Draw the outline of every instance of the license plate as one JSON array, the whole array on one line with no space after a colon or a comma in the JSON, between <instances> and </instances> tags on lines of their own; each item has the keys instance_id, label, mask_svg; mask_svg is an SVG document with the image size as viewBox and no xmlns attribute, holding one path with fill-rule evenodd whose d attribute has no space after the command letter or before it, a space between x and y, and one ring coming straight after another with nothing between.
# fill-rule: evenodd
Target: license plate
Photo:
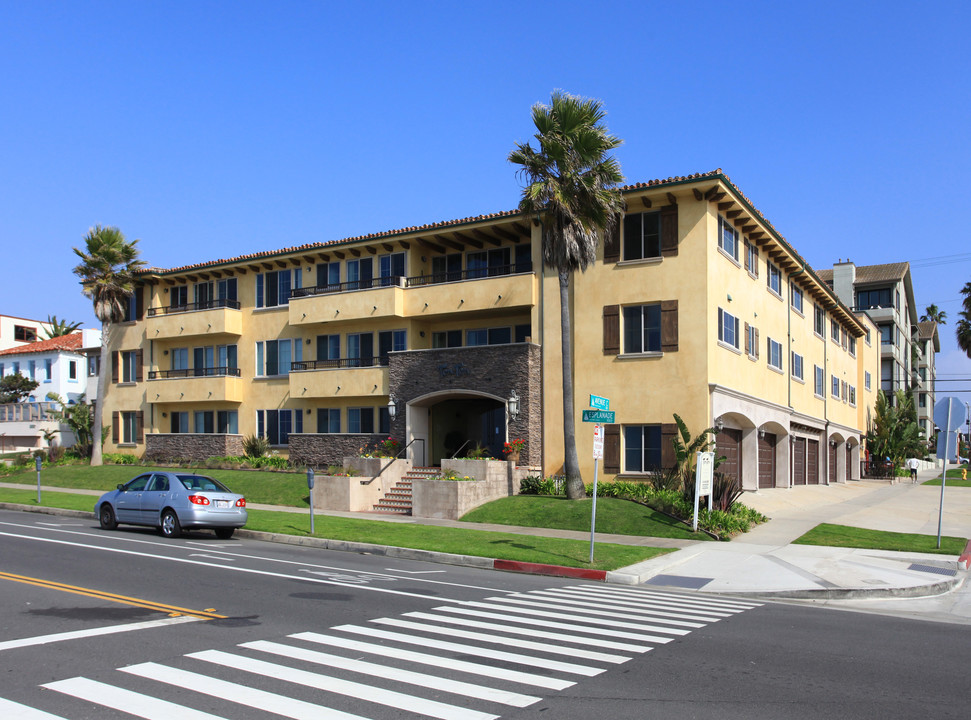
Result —
<instances>
[{"instance_id":1,"label":"license plate","mask_svg":"<svg viewBox=\"0 0 971 720\"><path fill-rule=\"evenodd\" d=\"M227 500L218 500L218 498L215 502L215 506L218 508L227 508L230 506L230 502Z\"/></svg>"}]
</instances>

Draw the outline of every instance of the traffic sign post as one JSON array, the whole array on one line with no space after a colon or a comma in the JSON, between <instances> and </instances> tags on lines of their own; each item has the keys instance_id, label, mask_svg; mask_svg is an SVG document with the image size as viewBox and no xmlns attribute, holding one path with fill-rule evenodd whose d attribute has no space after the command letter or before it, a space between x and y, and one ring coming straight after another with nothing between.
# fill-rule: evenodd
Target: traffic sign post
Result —
<instances>
[{"instance_id":1,"label":"traffic sign post","mask_svg":"<svg viewBox=\"0 0 971 720\"><path fill-rule=\"evenodd\" d=\"M306 474L308 488L310 491L309 495L310 511L310 531L311 535L315 535L314 520L313 489L315 484L315 473L313 468L308 467Z\"/></svg>"},{"instance_id":2,"label":"traffic sign post","mask_svg":"<svg viewBox=\"0 0 971 720\"><path fill-rule=\"evenodd\" d=\"M957 457L957 429L964 425L967 417L967 407L954 396L942 398L934 405L934 422L940 429L937 452L939 457L943 456L943 468L941 482L941 488L937 544L939 550L941 546L944 491L945 491L947 465L953 445L955 457Z\"/></svg>"}]
</instances>

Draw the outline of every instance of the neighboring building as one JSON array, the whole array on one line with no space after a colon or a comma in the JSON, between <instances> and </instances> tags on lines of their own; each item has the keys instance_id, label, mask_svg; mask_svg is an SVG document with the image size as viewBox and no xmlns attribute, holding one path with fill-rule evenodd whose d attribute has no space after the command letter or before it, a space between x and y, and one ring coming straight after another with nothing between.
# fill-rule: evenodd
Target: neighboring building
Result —
<instances>
[{"instance_id":1,"label":"neighboring building","mask_svg":"<svg viewBox=\"0 0 971 720\"><path fill-rule=\"evenodd\" d=\"M74 438L69 428L47 418L47 410L58 407L46 397L51 391L70 404L77 403L83 395L89 401L95 399L97 387L97 356L90 358L91 347L100 349L100 331L86 329L72 334L34 342L0 351L0 376L18 374L36 381L39 385L25 402L0 405L0 431L5 451L34 449L47 446L44 440L44 430L58 430L57 443L67 448L74 444Z\"/></svg>"},{"instance_id":2,"label":"neighboring building","mask_svg":"<svg viewBox=\"0 0 971 720\"><path fill-rule=\"evenodd\" d=\"M0 350L23 346L46 337L46 333L49 329L49 325L45 322L31 320L4 315L0 315Z\"/></svg>"},{"instance_id":3,"label":"neighboring building","mask_svg":"<svg viewBox=\"0 0 971 720\"><path fill-rule=\"evenodd\" d=\"M933 417L936 399L935 384L936 375L935 354L940 352L940 340L938 332L938 324L933 321L922 321L917 324L918 331L915 345L917 358L916 374L914 378L918 421L927 439L932 438L935 434L935 425Z\"/></svg>"},{"instance_id":4,"label":"neighboring building","mask_svg":"<svg viewBox=\"0 0 971 720\"><path fill-rule=\"evenodd\" d=\"M521 463L547 475L563 471L559 292L556 272L542 267L539 227L516 210L261 253L166 270L144 270L126 322L112 328L110 381L104 403L104 422L112 427L105 450L179 458L241 454L243 436L261 434L296 464L325 467L388 435L402 440L416 465L434 465L479 443L499 458L506 439L525 438ZM879 351L865 339L877 332L867 317L858 317L720 171L624 187L628 211L621 227L588 270L572 279L574 390L580 460L586 477L593 477L592 424L580 422L588 394L607 397L617 422L607 425L603 474L637 479L653 468L672 464L673 414L678 413L693 431L719 426L718 451L728 459L720 469L741 476L746 490L858 478L860 445L875 395Z\"/></svg>"}]
</instances>

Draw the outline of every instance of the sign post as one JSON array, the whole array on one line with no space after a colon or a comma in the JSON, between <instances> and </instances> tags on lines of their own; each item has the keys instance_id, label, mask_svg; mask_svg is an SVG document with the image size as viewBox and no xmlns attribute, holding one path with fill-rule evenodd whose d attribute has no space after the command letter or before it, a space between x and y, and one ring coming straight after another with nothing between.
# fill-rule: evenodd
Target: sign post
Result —
<instances>
[{"instance_id":1,"label":"sign post","mask_svg":"<svg viewBox=\"0 0 971 720\"><path fill-rule=\"evenodd\" d=\"M315 482L315 474L313 468L307 468L307 484L310 491L309 495L310 513L310 531L311 535L315 535L314 518L313 489Z\"/></svg>"},{"instance_id":2,"label":"sign post","mask_svg":"<svg viewBox=\"0 0 971 720\"><path fill-rule=\"evenodd\" d=\"M700 496L705 495L708 499L708 510L712 510L713 475L715 452L697 452L696 457L695 490L694 501L693 531L697 532Z\"/></svg>"},{"instance_id":3,"label":"sign post","mask_svg":"<svg viewBox=\"0 0 971 720\"><path fill-rule=\"evenodd\" d=\"M593 564L594 554L594 544L597 498L598 472L599 460L603 457L604 437L604 429L602 425L596 424L594 430L593 456L595 463L595 470L593 488L593 496L591 522L590 556L588 561Z\"/></svg>"},{"instance_id":4,"label":"sign post","mask_svg":"<svg viewBox=\"0 0 971 720\"><path fill-rule=\"evenodd\" d=\"M951 455L952 447L956 459L957 453L957 439L956 430L966 423L967 409L957 398L952 396L943 398L936 403L934 409L934 422L941 430L938 436L938 442L937 453L938 457L943 456L943 468L941 482L941 489L937 544L937 548L940 549L941 543L944 493L948 460Z\"/></svg>"},{"instance_id":5,"label":"sign post","mask_svg":"<svg viewBox=\"0 0 971 720\"><path fill-rule=\"evenodd\" d=\"M37 475L37 503L40 504L41 502L41 475L42 459L39 455L35 457L35 463Z\"/></svg>"}]
</instances>

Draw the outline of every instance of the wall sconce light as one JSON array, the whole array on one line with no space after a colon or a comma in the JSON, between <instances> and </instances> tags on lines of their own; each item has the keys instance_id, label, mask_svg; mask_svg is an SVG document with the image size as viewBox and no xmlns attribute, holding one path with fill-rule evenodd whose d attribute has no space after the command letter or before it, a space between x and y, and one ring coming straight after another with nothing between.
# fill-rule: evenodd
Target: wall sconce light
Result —
<instances>
[{"instance_id":1,"label":"wall sconce light","mask_svg":"<svg viewBox=\"0 0 971 720\"><path fill-rule=\"evenodd\" d=\"M306 410L306 414L309 415L310 415L312 411L310 410L312 409L308 408Z\"/></svg>"},{"instance_id":2,"label":"wall sconce light","mask_svg":"<svg viewBox=\"0 0 971 720\"><path fill-rule=\"evenodd\" d=\"M167 413L168 412L163 412L162 415L163 418L166 418L168 416Z\"/></svg>"},{"instance_id":3,"label":"wall sconce light","mask_svg":"<svg viewBox=\"0 0 971 720\"><path fill-rule=\"evenodd\" d=\"M423 330L419 332L420 336L420 337L424 338L425 336L425 331Z\"/></svg>"},{"instance_id":4,"label":"wall sconce light","mask_svg":"<svg viewBox=\"0 0 971 720\"><path fill-rule=\"evenodd\" d=\"M733 300L732 296L729 293L727 296L727 300L728 302L732 302Z\"/></svg>"},{"instance_id":5,"label":"wall sconce light","mask_svg":"<svg viewBox=\"0 0 971 720\"><path fill-rule=\"evenodd\" d=\"M309 338L306 339L306 344L309 345L311 344L311 339Z\"/></svg>"},{"instance_id":6,"label":"wall sconce light","mask_svg":"<svg viewBox=\"0 0 971 720\"><path fill-rule=\"evenodd\" d=\"M830 443L830 447L835 449L837 447L837 443L835 440L831 440Z\"/></svg>"},{"instance_id":7,"label":"wall sconce light","mask_svg":"<svg viewBox=\"0 0 971 720\"><path fill-rule=\"evenodd\" d=\"M460 305L464 304L464 299L460 299Z\"/></svg>"},{"instance_id":8,"label":"wall sconce light","mask_svg":"<svg viewBox=\"0 0 971 720\"><path fill-rule=\"evenodd\" d=\"M501 300L502 299L502 295L500 293L498 296L498 300Z\"/></svg>"},{"instance_id":9,"label":"wall sconce light","mask_svg":"<svg viewBox=\"0 0 971 720\"><path fill-rule=\"evenodd\" d=\"M724 427L724 420L720 417L715 420L714 424L715 432L720 433Z\"/></svg>"},{"instance_id":10,"label":"wall sconce light","mask_svg":"<svg viewBox=\"0 0 971 720\"><path fill-rule=\"evenodd\" d=\"M170 352L166 349L164 350L163 351L163 355L167 356L169 353Z\"/></svg>"},{"instance_id":11,"label":"wall sconce light","mask_svg":"<svg viewBox=\"0 0 971 720\"><path fill-rule=\"evenodd\" d=\"M520 408L520 399L515 389L512 389L507 402L508 412L511 419L514 421L518 419Z\"/></svg>"},{"instance_id":12,"label":"wall sconce light","mask_svg":"<svg viewBox=\"0 0 971 720\"><path fill-rule=\"evenodd\" d=\"M377 306L375 305L372 306L372 311L376 311L377 310Z\"/></svg>"},{"instance_id":13,"label":"wall sconce light","mask_svg":"<svg viewBox=\"0 0 971 720\"><path fill-rule=\"evenodd\" d=\"M387 406L390 420L394 420L397 414L397 401L393 395L389 395L389 400Z\"/></svg>"},{"instance_id":14,"label":"wall sconce light","mask_svg":"<svg viewBox=\"0 0 971 720\"><path fill-rule=\"evenodd\" d=\"M763 426L758 429L758 435L759 439L764 439L766 432Z\"/></svg>"}]
</instances>

